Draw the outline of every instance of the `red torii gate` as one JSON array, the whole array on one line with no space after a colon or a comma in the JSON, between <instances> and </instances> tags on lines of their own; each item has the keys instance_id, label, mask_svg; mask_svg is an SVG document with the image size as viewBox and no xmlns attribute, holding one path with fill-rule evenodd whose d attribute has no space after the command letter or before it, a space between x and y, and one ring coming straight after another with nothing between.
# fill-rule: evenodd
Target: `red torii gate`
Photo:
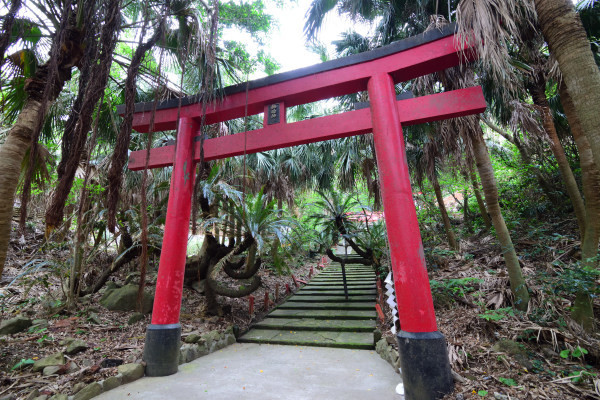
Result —
<instances>
[{"instance_id":1,"label":"red torii gate","mask_svg":"<svg viewBox=\"0 0 600 400\"><path fill-rule=\"evenodd\" d=\"M204 157L206 161L326 140L373 132L379 172L401 330L397 335L403 377L407 398L437 398L452 390L453 384L444 337L438 332L417 218L413 200L401 126L481 113L486 107L481 88L475 87L397 101L394 84L457 65L461 57L476 58L472 48L467 44L465 53L461 50L454 35L455 27L451 25L442 30L435 30L371 51L225 88L225 97L222 101L209 104L204 115L206 125L264 112L263 129L204 140ZM150 150L149 169L173 165L173 169L152 320L148 328L144 354L147 376L169 375L177 371L181 328L179 322L195 166L200 159L199 135L202 106L196 95L181 100L177 99L159 103L154 114L154 130L178 129L176 144ZM369 107L339 114L291 123L285 121L285 108L364 90L368 91L370 102ZM136 104L133 128L140 132L148 132L155 103ZM129 160L129 169L140 170L145 166L146 150L131 153Z\"/></svg>"}]
</instances>

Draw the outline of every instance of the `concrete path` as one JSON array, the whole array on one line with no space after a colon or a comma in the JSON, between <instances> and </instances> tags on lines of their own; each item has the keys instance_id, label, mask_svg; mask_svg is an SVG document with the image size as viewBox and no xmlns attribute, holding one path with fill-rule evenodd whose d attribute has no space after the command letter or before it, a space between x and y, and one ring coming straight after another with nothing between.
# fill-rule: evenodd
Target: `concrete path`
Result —
<instances>
[{"instance_id":1,"label":"concrete path","mask_svg":"<svg viewBox=\"0 0 600 400\"><path fill-rule=\"evenodd\" d=\"M348 284L348 299L345 297L341 265L332 263L295 294L269 314L264 320L254 325L253 329L238 339L239 342L252 343L329 347L370 350L375 348L374 335L376 314L375 303L377 291L375 281L376 277L371 267L350 265L346 267L346 280Z\"/></svg>"},{"instance_id":2,"label":"concrete path","mask_svg":"<svg viewBox=\"0 0 600 400\"><path fill-rule=\"evenodd\" d=\"M144 378L105 393L94 399L101 400L115 399L150 400L206 399L215 400L281 400L327 400L331 399L358 400L402 400L403 396L394 393L402 378L374 351L296 346L264 345L248 343L237 343L216 352L180 366L177 374L165 377Z\"/></svg>"}]
</instances>

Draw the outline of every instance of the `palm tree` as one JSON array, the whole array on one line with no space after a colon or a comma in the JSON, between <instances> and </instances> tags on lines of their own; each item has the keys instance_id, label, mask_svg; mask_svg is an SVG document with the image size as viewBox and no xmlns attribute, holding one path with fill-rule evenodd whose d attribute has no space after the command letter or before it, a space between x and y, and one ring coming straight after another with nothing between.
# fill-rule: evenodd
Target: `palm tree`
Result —
<instances>
[{"instance_id":1,"label":"palm tree","mask_svg":"<svg viewBox=\"0 0 600 400\"><path fill-rule=\"evenodd\" d=\"M405 134L406 139L409 144L407 147L407 157L413 169L416 180L419 186L423 187L424 178L427 177L432 184L449 245L452 250L459 251L459 245L452 227L444 201L441 187L439 183L438 176L442 167L443 158L449 158L459 150L456 144L455 138L450 138L450 143L444 143L445 139L448 139L448 135L443 135L441 131L442 124L438 123L429 123L407 128Z\"/></svg>"},{"instance_id":2,"label":"palm tree","mask_svg":"<svg viewBox=\"0 0 600 400\"><path fill-rule=\"evenodd\" d=\"M534 0L538 21L545 39L548 44L550 52L557 60L568 92L572 101L574 110L582 129L583 134L587 137L596 166L600 166L600 112L600 71L596 63L585 31L580 18L569 0Z\"/></svg>"},{"instance_id":3,"label":"palm tree","mask_svg":"<svg viewBox=\"0 0 600 400\"><path fill-rule=\"evenodd\" d=\"M77 12L84 3L78 3L75 8L65 7L64 14L66 18L62 21L55 34L52 44L51 56L48 62L38 67L33 78L25 87L27 99L15 123L10 130L4 143L0 149L0 189L0 276L4 266L11 227L10 222L12 217L14 198L20 172L21 163L32 142L36 142L49 106L56 100L66 82L71 78L72 68L79 63L83 55L83 43L84 35L82 31L84 25L89 32L100 26L90 18L95 14L90 12L95 7L91 7L85 12ZM107 8L104 15L109 16L111 10Z\"/></svg>"},{"instance_id":4,"label":"palm tree","mask_svg":"<svg viewBox=\"0 0 600 400\"><path fill-rule=\"evenodd\" d=\"M364 210L368 208L360 205L358 201L352 196L333 190L329 192L317 191L319 198L312 204L317 207L318 212L309 216L308 220L325 233L325 237L334 238L334 242L329 245L334 245L341 235L346 242L360 258L357 262L367 265L372 265L378 273L381 266L381 258L387 245L385 231L379 228L374 231L369 228L368 221L365 217L365 228L360 227L350 220L349 215L361 208ZM332 252L328 249L327 254L332 258Z\"/></svg>"}]
</instances>

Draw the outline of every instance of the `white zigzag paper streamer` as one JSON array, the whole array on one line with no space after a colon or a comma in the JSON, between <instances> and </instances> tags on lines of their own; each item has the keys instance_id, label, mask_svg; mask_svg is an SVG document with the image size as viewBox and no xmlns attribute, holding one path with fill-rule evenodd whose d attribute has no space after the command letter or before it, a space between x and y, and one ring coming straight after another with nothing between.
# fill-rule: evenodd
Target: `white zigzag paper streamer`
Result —
<instances>
[{"instance_id":1,"label":"white zigzag paper streamer","mask_svg":"<svg viewBox=\"0 0 600 400\"><path fill-rule=\"evenodd\" d=\"M393 324L391 328L391 332L396 335L396 321L398 321L398 313L396 304L396 300L394 288L392 274L390 270L390 272L384 281L386 285L385 286L387 290L386 295L388 296L387 303L392 310L393 320Z\"/></svg>"}]
</instances>

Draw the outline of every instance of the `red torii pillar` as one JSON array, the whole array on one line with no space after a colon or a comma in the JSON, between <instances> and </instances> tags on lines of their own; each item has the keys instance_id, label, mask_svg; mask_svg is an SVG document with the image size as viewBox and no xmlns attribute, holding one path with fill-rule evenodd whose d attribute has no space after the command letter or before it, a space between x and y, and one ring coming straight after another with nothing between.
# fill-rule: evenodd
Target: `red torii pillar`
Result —
<instances>
[{"instance_id":1,"label":"red torii pillar","mask_svg":"<svg viewBox=\"0 0 600 400\"><path fill-rule=\"evenodd\" d=\"M407 397L413 399L437 399L452 390L453 384L444 337L438 332L420 234L412 194L401 126L479 113L486 109L481 87L466 89L398 101L395 96L394 83L407 80L458 64L461 50L456 47L452 26L443 32L435 31L399 42L386 48L251 82L246 93L246 86L227 88L229 95L223 102L210 105L204 117L208 123L214 123L253 114L266 110L264 126L259 130L204 140L204 157L206 161L267 150L373 132L376 149L401 329L397 336L399 346L403 379ZM147 376L169 375L177 371L181 329L179 322L195 163L199 161L200 143L196 141L202 110L194 99L187 99L180 111L176 108L178 101L159 106L154 118L155 130L178 128L176 145L151 150L148 166L152 168L174 165L152 320L152 324L148 327L144 355ZM367 89L371 107L334 115L289 124L284 120L286 107ZM140 132L148 131L152 104L142 104L137 107L133 126ZM144 168L146 151L140 151L130 154L129 168L136 171ZM177 126L177 115L182 115Z\"/></svg>"}]
</instances>

